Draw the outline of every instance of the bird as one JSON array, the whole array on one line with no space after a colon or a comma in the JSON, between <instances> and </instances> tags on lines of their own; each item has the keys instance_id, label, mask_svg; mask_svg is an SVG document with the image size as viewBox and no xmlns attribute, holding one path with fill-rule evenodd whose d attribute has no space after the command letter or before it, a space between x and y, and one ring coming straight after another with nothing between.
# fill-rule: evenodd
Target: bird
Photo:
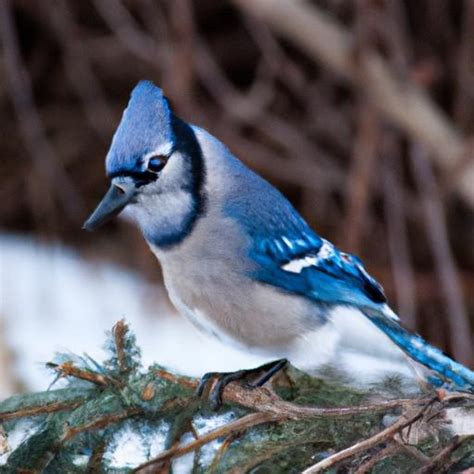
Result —
<instances>
[{"instance_id":1,"label":"bird","mask_svg":"<svg viewBox=\"0 0 474 474\"><path fill-rule=\"evenodd\" d=\"M106 173L111 183L105 196L84 224L84 229L93 230L119 214L136 224L161 265L166 289L175 308L201 330L239 349L262 355L268 362L260 367L219 374L211 372L203 376L199 390L200 395L211 377L218 379L210 395L215 405L219 405L223 389L229 382L260 373L252 386L261 386L289 362L298 368L316 374L339 373L345 380L368 386L386 377L395 376L409 381L408 386L420 387L420 379L429 386L474 392L474 372L427 343L422 337L405 329L388 303L382 287L367 271L358 257L342 251L316 233L277 189L245 165L220 141L202 128L189 124L174 114L162 90L151 81L143 80L134 87L106 157Z\"/></svg>"}]
</instances>

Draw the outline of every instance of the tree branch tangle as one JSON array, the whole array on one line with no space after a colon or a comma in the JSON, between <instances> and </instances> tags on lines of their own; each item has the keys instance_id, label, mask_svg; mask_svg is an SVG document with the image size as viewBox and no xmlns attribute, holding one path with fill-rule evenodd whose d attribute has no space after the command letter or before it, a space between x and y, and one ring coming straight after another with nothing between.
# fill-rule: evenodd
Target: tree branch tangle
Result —
<instances>
[{"instance_id":1,"label":"tree branch tangle","mask_svg":"<svg viewBox=\"0 0 474 474\"><path fill-rule=\"evenodd\" d=\"M472 436L448 436L443 418L449 410L463 410L463 417L474 409L473 395L458 393L433 393L415 398L384 399L383 395L358 393L351 388L314 379L290 367L270 385L257 389L252 389L235 382L227 386L223 394L224 406L218 414L211 412L207 400L196 397L197 380L177 375L155 365L145 372L139 369L138 348L125 323L121 320L111 332L109 341L110 357L102 365L86 357L48 364L60 378L68 378L68 387L47 392L13 397L0 404L0 420L7 435L21 429L21 421L27 419L32 423L19 446L4 449L5 472L42 472L47 468L53 472L77 472L78 456L82 456L85 468L91 464L104 471L117 467L113 452L120 449L120 437L133 431L145 445L160 432L156 424L166 422L167 428L163 435L163 447L158 455L147 454L142 463L120 467L120 472L160 472L177 459L194 452L196 472L246 472L256 466L297 468L306 473L322 472L336 465L365 472L363 466L389 466L391 457L396 455L400 472L428 472L434 465L441 473L444 465L468 465L472 460L474 441ZM207 461L200 456L204 446L211 450L212 456Z\"/></svg>"}]
</instances>

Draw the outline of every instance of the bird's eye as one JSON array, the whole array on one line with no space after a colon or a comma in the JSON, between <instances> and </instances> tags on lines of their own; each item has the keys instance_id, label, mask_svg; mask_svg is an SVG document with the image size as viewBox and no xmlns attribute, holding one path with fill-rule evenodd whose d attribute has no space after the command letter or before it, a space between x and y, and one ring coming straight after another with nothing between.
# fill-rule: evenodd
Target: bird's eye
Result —
<instances>
[{"instance_id":1,"label":"bird's eye","mask_svg":"<svg viewBox=\"0 0 474 474\"><path fill-rule=\"evenodd\" d=\"M163 169L167 162L167 156L163 155L156 155L154 156L153 156L149 159L147 167L149 171L156 173L160 172Z\"/></svg>"}]
</instances>

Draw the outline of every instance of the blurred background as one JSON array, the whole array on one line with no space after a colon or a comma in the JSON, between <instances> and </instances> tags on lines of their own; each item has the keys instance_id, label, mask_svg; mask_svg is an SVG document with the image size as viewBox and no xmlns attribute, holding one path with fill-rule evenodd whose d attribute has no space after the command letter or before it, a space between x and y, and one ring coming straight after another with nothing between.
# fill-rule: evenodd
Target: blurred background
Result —
<instances>
[{"instance_id":1,"label":"blurred background","mask_svg":"<svg viewBox=\"0 0 474 474\"><path fill-rule=\"evenodd\" d=\"M283 191L315 230L345 250L357 254L383 286L405 324L473 369L474 285L474 2L470 0L323 0L313 1L279 0L43 0L1 0L0 5L0 223L0 397L17 390L42 388L50 382L40 365L61 348L98 357L104 331L123 316L133 325L148 362L155 360L191 374L257 362L195 335L194 329L176 316L162 287L159 267L137 230L119 219L92 235L80 227L105 190L104 157L132 87L144 77L163 87L178 116L207 129L227 144L236 155Z\"/></svg>"}]
</instances>

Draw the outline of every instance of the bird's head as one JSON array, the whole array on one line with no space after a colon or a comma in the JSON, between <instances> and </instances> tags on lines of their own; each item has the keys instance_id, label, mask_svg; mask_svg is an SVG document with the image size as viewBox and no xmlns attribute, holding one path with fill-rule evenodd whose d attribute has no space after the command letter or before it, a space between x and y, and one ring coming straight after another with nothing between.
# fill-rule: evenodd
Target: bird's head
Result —
<instances>
[{"instance_id":1,"label":"bird's head","mask_svg":"<svg viewBox=\"0 0 474 474\"><path fill-rule=\"evenodd\" d=\"M148 81L140 81L132 92L130 100L119 125L106 158L106 173L111 182L110 188L98 206L84 224L84 229L93 230L126 209L128 215L139 224L148 241L160 240L157 244L171 242L186 230L185 228L193 219L193 215L199 211L200 200L199 196L203 173L200 147L191 127L173 114L161 89Z\"/></svg>"}]
</instances>

